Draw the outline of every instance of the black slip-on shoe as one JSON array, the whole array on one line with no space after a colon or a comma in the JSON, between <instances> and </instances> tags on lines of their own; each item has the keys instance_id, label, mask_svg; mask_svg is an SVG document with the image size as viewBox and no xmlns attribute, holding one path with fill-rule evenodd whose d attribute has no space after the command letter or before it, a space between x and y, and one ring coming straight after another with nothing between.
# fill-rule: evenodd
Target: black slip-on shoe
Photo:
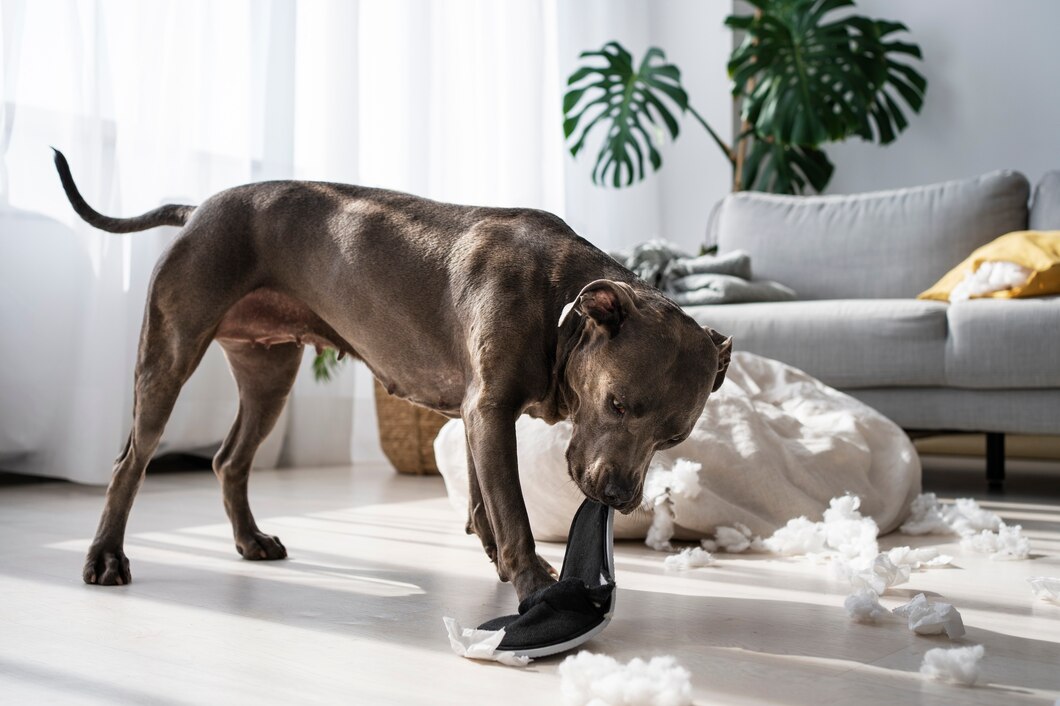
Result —
<instances>
[{"instance_id":1,"label":"black slip-on shoe","mask_svg":"<svg viewBox=\"0 0 1060 706\"><path fill-rule=\"evenodd\" d=\"M586 499L578 510L571 525L559 581L531 595L520 603L518 614L496 618L478 626L482 630L505 630L505 634L496 652L508 652L532 658L547 656L570 650L586 642L601 632L611 620L615 604L615 575L613 549L613 509L600 503Z\"/></svg>"}]
</instances>

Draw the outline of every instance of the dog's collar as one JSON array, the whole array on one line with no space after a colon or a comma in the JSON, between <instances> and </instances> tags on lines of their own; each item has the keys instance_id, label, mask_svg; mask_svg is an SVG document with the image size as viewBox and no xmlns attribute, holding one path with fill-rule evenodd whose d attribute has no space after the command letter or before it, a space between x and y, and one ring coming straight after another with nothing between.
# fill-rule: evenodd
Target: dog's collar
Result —
<instances>
[{"instance_id":1,"label":"dog's collar","mask_svg":"<svg viewBox=\"0 0 1060 706\"><path fill-rule=\"evenodd\" d=\"M578 313L574 308L578 301L577 298L564 306L561 312L557 325L558 328L561 328L572 311Z\"/></svg>"}]
</instances>

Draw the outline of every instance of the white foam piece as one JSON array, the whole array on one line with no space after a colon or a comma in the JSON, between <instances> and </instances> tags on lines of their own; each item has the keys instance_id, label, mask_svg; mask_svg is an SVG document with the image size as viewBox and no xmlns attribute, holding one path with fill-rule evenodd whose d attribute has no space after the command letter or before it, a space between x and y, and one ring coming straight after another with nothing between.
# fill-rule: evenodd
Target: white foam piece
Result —
<instances>
[{"instance_id":1,"label":"white foam piece","mask_svg":"<svg viewBox=\"0 0 1060 706\"><path fill-rule=\"evenodd\" d=\"M844 606L850 616L854 621L864 623L874 623L883 618L890 616L890 612L879 603L879 597L876 592L868 588L860 588L845 599Z\"/></svg>"},{"instance_id":2,"label":"white foam piece","mask_svg":"<svg viewBox=\"0 0 1060 706\"><path fill-rule=\"evenodd\" d=\"M1039 576L1040 577L1031 577L1027 579L1035 595L1043 600L1048 600L1060 602L1060 578Z\"/></svg>"},{"instance_id":3,"label":"white foam piece","mask_svg":"<svg viewBox=\"0 0 1060 706\"><path fill-rule=\"evenodd\" d=\"M698 546L687 548L678 553L666 557L664 561L665 568L669 570L685 570L712 565L716 563L715 558L708 552Z\"/></svg>"},{"instance_id":4,"label":"white foam piece","mask_svg":"<svg viewBox=\"0 0 1060 706\"><path fill-rule=\"evenodd\" d=\"M669 656L652 657L648 662L637 657L624 665L609 656L583 651L565 659L559 666L562 699L565 706L689 706L692 702L690 673Z\"/></svg>"},{"instance_id":5,"label":"white foam piece","mask_svg":"<svg viewBox=\"0 0 1060 706\"><path fill-rule=\"evenodd\" d=\"M984 655L984 647L979 645L965 647L953 648L938 648L930 650L925 654L920 670L921 674L933 679L970 686L975 684L979 677L979 664Z\"/></svg>"},{"instance_id":6,"label":"white foam piece","mask_svg":"<svg viewBox=\"0 0 1060 706\"><path fill-rule=\"evenodd\" d=\"M497 648L506 633L503 629L496 631L463 628L454 618L444 617L443 621L449 637L451 647L457 655L470 659L488 661L495 661L508 666L524 667L532 660L528 657L516 655L506 651L497 652Z\"/></svg>"},{"instance_id":7,"label":"white foam piece","mask_svg":"<svg viewBox=\"0 0 1060 706\"><path fill-rule=\"evenodd\" d=\"M992 560L1023 560L1028 558L1030 554L1029 540L1024 536L1020 525L1007 525L1001 522L996 533L985 529L976 534L966 535L961 541L961 549L982 553L989 553Z\"/></svg>"},{"instance_id":8,"label":"white foam piece","mask_svg":"<svg viewBox=\"0 0 1060 706\"><path fill-rule=\"evenodd\" d=\"M909 629L920 635L935 635L945 633L951 639L956 639L966 634L962 618L955 607L947 603L928 601L924 593L919 593L910 602L896 608L891 612L907 619Z\"/></svg>"}]
</instances>

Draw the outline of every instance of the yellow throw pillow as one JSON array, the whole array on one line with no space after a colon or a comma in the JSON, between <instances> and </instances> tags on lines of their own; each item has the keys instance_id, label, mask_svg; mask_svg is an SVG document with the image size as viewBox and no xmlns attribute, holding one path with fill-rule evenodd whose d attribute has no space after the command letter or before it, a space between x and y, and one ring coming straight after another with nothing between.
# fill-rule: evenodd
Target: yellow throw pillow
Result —
<instances>
[{"instance_id":1,"label":"yellow throw pillow","mask_svg":"<svg viewBox=\"0 0 1060 706\"><path fill-rule=\"evenodd\" d=\"M1016 231L1004 235L974 251L968 258L941 278L935 285L919 295L918 299L929 299L949 301L951 292L968 275L975 272L983 262L1012 262L1031 270L1030 278L1022 285L982 295L983 298L1019 298L1060 294L1060 231Z\"/></svg>"}]
</instances>

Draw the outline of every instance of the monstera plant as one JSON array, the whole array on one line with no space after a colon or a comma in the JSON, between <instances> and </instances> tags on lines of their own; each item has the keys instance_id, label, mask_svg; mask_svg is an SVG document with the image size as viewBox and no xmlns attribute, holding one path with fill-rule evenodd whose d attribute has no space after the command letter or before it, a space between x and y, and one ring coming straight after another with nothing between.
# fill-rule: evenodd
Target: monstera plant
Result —
<instances>
[{"instance_id":1,"label":"monstera plant","mask_svg":"<svg viewBox=\"0 0 1060 706\"><path fill-rule=\"evenodd\" d=\"M728 65L733 95L739 106L742 125L729 145L690 104L677 67L668 63L661 49L650 48L639 62L616 41L580 56L587 61L570 76L564 102L564 131L574 157L582 152L591 133L604 136L591 172L594 183L623 187L645 179L648 164L654 172L663 162L657 146L666 134L676 140L680 129L678 115L690 114L707 132L733 166L733 190L752 189L781 193L821 191L831 178L833 166L822 149L823 144L852 137L887 144L909 125L904 109L920 112L926 87L926 79L907 62L921 57L919 46L894 38L907 30L905 25L836 11L853 6L853 0L748 0L754 14L728 16L726 25L743 34L743 40L732 53Z\"/></svg>"}]
</instances>

